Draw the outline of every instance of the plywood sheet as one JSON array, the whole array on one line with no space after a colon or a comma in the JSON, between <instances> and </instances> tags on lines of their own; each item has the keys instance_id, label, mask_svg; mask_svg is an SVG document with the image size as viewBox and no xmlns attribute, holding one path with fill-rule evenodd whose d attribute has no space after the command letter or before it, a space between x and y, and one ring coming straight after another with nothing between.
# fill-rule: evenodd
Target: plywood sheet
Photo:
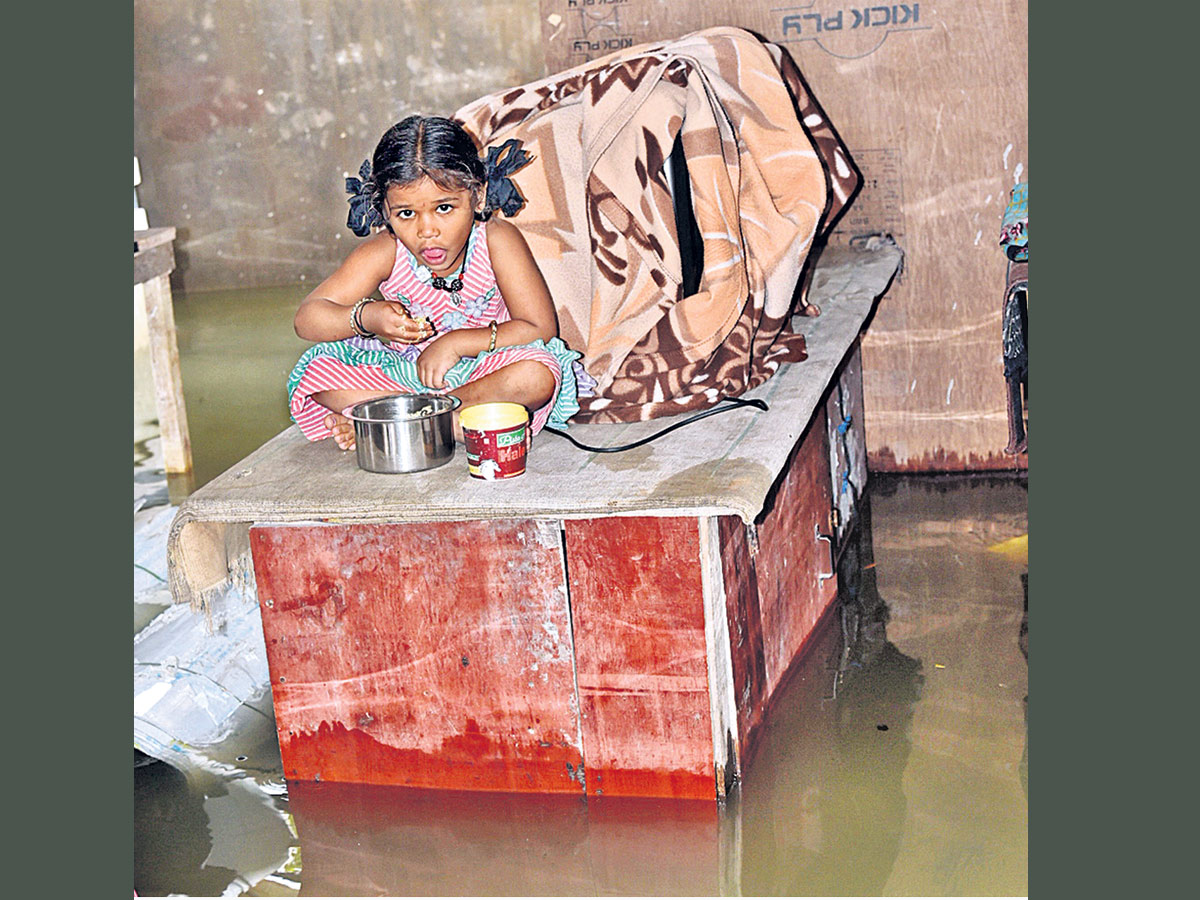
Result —
<instances>
[{"instance_id":1,"label":"plywood sheet","mask_svg":"<svg viewBox=\"0 0 1200 900\"><path fill-rule=\"evenodd\" d=\"M761 614L767 697L776 692L789 668L815 630L820 618L836 599L837 582L833 572L832 544L829 535L829 517L832 506L827 436L823 417L818 417L797 450L786 473L757 526L758 553L754 556Z\"/></svg>"},{"instance_id":2,"label":"plywood sheet","mask_svg":"<svg viewBox=\"0 0 1200 900\"><path fill-rule=\"evenodd\" d=\"M633 517L567 521L565 529L588 795L658 796L699 799L716 797L698 530L697 519L677 517Z\"/></svg>"},{"instance_id":3,"label":"plywood sheet","mask_svg":"<svg viewBox=\"0 0 1200 900\"><path fill-rule=\"evenodd\" d=\"M372 525L263 526L250 533L284 773L288 779L489 790L582 793L582 758L560 535L556 526L522 519L484 522Z\"/></svg>"}]
</instances>

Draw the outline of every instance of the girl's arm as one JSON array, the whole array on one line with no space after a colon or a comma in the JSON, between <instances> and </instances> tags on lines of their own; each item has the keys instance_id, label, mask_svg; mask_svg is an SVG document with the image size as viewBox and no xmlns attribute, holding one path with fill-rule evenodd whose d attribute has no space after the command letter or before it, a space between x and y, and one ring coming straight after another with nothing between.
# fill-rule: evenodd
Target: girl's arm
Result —
<instances>
[{"instance_id":1,"label":"girl's arm","mask_svg":"<svg viewBox=\"0 0 1200 900\"><path fill-rule=\"evenodd\" d=\"M316 342L340 340L355 335L350 323L351 310L358 300L370 296L391 273L395 260L395 238L386 231L377 234L357 246L335 272L310 292L301 304L294 318L295 333L303 339ZM413 343L424 339L431 333L427 323L419 323L408 316L401 304L388 301L367 304L361 312L360 321L367 330L375 333L382 339Z\"/></svg>"},{"instance_id":2,"label":"girl's arm","mask_svg":"<svg viewBox=\"0 0 1200 900\"><path fill-rule=\"evenodd\" d=\"M487 225L488 248L497 282L512 319L498 327L496 346L518 345L538 339L547 341L558 335L557 314L546 282L523 236L515 226L504 220L492 220Z\"/></svg>"}]
</instances>

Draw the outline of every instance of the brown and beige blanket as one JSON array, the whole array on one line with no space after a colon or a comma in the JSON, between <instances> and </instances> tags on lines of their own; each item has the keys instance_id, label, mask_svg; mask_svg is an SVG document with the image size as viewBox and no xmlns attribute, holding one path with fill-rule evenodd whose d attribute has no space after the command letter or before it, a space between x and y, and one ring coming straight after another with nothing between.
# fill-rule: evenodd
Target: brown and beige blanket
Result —
<instances>
[{"instance_id":1,"label":"brown and beige blanket","mask_svg":"<svg viewBox=\"0 0 1200 900\"><path fill-rule=\"evenodd\" d=\"M513 177L527 204L512 221L524 234L546 278L559 313L560 333L598 383L595 397L582 399L578 422L637 421L712 406L720 397L740 395L767 380L782 363L805 359L805 339L790 326L793 301L809 252L858 189L860 174L787 52L738 28L705 29L674 41L639 45L535 82L478 99L454 114L482 146L495 146L516 137L535 158ZM678 138L686 159L693 209L703 244L703 268L698 290L685 296L671 190L664 164Z\"/></svg>"}]
</instances>

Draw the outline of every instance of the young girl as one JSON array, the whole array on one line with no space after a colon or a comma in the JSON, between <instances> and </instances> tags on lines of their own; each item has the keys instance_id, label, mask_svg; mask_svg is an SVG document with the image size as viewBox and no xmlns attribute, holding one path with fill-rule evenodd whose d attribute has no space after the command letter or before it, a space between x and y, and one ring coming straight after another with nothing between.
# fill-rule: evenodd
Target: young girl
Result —
<instances>
[{"instance_id":1,"label":"young girl","mask_svg":"<svg viewBox=\"0 0 1200 900\"><path fill-rule=\"evenodd\" d=\"M486 168L467 132L446 118L410 116L385 132L359 179L347 179L347 188L358 192L351 199L350 228L363 237L376 225L385 226L351 252L339 268L304 299L294 318L296 334L317 343L302 355L287 384L291 417L311 441L331 436L342 450L354 447L354 428L344 411L359 401L397 393L432 392L457 395L463 406L486 401L515 401L530 410L534 434L548 423L561 427L578 409L574 362L579 356L558 338L557 316L544 280L521 233L510 223L492 217L486 201L500 204L509 216L519 208L519 198L490 151ZM457 410L452 423L456 438L462 440ZM514 149L506 159L510 165L524 156ZM377 289L383 300L369 298Z\"/></svg>"}]
</instances>

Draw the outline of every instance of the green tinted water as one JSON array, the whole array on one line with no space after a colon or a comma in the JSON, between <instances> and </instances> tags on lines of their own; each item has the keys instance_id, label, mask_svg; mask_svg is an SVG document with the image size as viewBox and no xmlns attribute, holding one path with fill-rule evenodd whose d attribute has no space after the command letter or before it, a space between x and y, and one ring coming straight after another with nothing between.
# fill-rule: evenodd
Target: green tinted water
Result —
<instances>
[{"instance_id":1,"label":"green tinted water","mask_svg":"<svg viewBox=\"0 0 1200 900\"><path fill-rule=\"evenodd\" d=\"M295 336L291 319L307 289L297 287L177 294L173 297L183 389L194 463L193 488L200 487L290 425L285 392L286 378L308 343ZM157 433L147 354L135 352L135 463L138 459L137 441Z\"/></svg>"}]
</instances>

